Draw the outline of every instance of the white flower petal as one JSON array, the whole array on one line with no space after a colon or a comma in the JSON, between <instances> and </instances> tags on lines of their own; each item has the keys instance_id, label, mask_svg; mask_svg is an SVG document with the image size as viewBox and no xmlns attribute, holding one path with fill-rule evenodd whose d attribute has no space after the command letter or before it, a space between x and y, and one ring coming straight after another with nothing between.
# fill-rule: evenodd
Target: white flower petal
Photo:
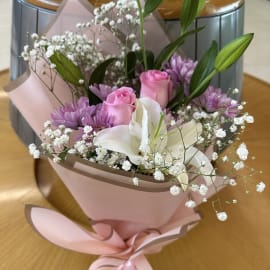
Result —
<instances>
[{"instance_id":1,"label":"white flower petal","mask_svg":"<svg viewBox=\"0 0 270 270\"><path fill-rule=\"evenodd\" d=\"M189 160L189 164L193 165L194 167L198 169L205 181L207 185L212 185L215 180L215 172L213 167L207 156L204 153L193 147L190 147L186 152L186 157L188 162ZM201 165L203 161L204 166L201 166Z\"/></svg>"}]
</instances>

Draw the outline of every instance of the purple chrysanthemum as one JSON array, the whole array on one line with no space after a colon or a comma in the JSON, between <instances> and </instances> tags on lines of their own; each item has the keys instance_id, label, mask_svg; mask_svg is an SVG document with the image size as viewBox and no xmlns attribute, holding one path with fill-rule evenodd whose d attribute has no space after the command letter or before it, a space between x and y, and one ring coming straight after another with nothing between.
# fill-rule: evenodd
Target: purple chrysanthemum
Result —
<instances>
[{"instance_id":1,"label":"purple chrysanthemum","mask_svg":"<svg viewBox=\"0 0 270 270\"><path fill-rule=\"evenodd\" d=\"M107 114L102 108L102 104L95 105L89 106L89 101L87 97L81 97L78 101L72 104L66 104L65 106L58 109L51 114L52 122L54 126L65 125L63 126L68 127L74 129L88 125L92 127L95 131L97 129L111 127L112 125L112 119L109 118Z\"/></svg>"},{"instance_id":2,"label":"purple chrysanthemum","mask_svg":"<svg viewBox=\"0 0 270 270\"><path fill-rule=\"evenodd\" d=\"M182 84L186 87L185 88L189 86L191 78L192 75L197 64L197 63L190 59L182 57L178 54L174 54L171 58L169 62L165 65L164 69L170 76L173 83L173 86L176 87L181 84Z\"/></svg>"},{"instance_id":3,"label":"purple chrysanthemum","mask_svg":"<svg viewBox=\"0 0 270 270\"><path fill-rule=\"evenodd\" d=\"M75 102L72 104L67 104L62 107L55 110L51 115L52 122L54 126L65 125L63 126L75 129L79 127L82 126L82 119L89 109L89 101L87 97L80 97L77 102Z\"/></svg>"},{"instance_id":4,"label":"purple chrysanthemum","mask_svg":"<svg viewBox=\"0 0 270 270\"><path fill-rule=\"evenodd\" d=\"M107 96L111 93L117 89L117 87L111 87L107 85L103 84L94 84L89 87L89 90L92 92L103 101L106 100Z\"/></svg>"},{"instance_id":5,"label":"purple chrysanthemum","mask_svg":"<svg viewBox=\"0 0 270 270\"><path fill-rule=\"evenodd\" d=\"M193 100L194 103L202 107L208 112L212 112L219 111L223 113L226 117L232 118L236 116L239 112L238 107L239 105L237 101L229 97L224 93L221 92L223 91L219 88L214 88L213 86L209 86L205 92L199 97Z\"/></svg>"},{"instance_id":6,"label":"purple chrysanthemum","mask_svg":"<svg viewBox=\"0 0 270 270\"><path fill-rule=\"evenodd\" d=\"M83 116L82 121L83 126L89 125L90 126L95 130L111 127L113 126L113 119L110 117L108 115L103 109L103 105L101 104L96 105L90 106L90 108L87 113Z\"/></svg>"}]
</instances>

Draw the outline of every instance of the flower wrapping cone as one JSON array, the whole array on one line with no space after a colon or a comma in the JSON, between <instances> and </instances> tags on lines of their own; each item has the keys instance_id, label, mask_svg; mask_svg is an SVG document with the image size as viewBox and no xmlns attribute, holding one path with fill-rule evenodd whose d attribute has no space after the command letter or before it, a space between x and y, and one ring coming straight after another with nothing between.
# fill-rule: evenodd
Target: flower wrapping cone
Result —
<instances>
[{"instance_id":1,"label":"flower wrapping cone","mask_svg":"<svg viewBox=\"0 0 270 270\"><path fill-rule=\"evenodd\" d=\"M53 167L82 209L92 222L96 235L92 236L66 218L54 211L37 207L27 208L27 215L30 222L41 235L55 244L75 251L104 255L89 269L116 269L120 270L135 269L151 270L151 267L142 254L156 252L164 245L180 237L201 218L193 209L185 208L184 203L190 196L188 191L182 193L178 196L172 196L169 191L170 182L155 182L150 180L145 176L140 177L139 187L133 184L131 174L114 170L104 166L88 163L78 158L69 156L67 160L61 164L51 163ZM29 71L5 88L9 96L33 129L39 137L42 132L44 122L49 119L51 113L60 105L46 85L51 84L43 70L43 63L39 62L36 73ZM79 0L65 0L62 5L55 20L47 32L47 37L62 33L67 30L72 30L77 22L86 22L93 18L93 7L87 1ZM154 16L145 26L152 33L151 40L146 39L146 46L154 52L160 51L169 41L166 34ZM55 90L54 94L64 103L70 102L72 98L66 84L61 78L57 77L54 86ZM117 53L117 46L110 43L103 42L103 50L112 53ZM111 40L115 38L110 32L105 30L102 34L104 40ZM211 185L205 197L210 197L216 190ZM202 202L202 196L196 194L194 199L198 205ZM87 34L89 38L94 35L95 29L91 27ZM222 178L216 177L216 186L222 182ZM204 183L204 178L198 178L198 183ZM104 232L104 228L109 228L110 234ZM153 228L159 232L153 234ZM114 242L114 235L119 241Z\"/></svg>"}]
</instances>

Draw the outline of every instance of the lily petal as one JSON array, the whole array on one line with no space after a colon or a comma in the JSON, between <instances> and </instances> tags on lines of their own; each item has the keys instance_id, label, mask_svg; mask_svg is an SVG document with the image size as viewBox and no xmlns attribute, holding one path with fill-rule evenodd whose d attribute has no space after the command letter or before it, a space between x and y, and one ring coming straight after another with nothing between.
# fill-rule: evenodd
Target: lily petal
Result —
<instances>
[{"instance_id":1,"label":"lily petal","mask_svg":"<svg viewBox=\"0 0 270 270\"><path fill-rule=\"evenodd\" d=\"M197 149L193 147L190 147L186 152L186 157L188 161L188 165L189 164L197 168L208 186L212 185L215 180L215 171L211 163L205 154ZM203 163L203 167L202 165Z\"/></svg>"},{"instance_id":2,"label":"lily petal","mask_svg":"<svg viewBox=\"0 0 270 270\"><path fill-rule=\"evenodd\" d=\"M97 146L113 151L125 154L126 155L130 158L131 162L135 164L139 164L141 159L141 158L138 154L139 149L139 145L140 143L137 138L133 136L129 133L129 129L128 125L120 125L110 128L104 129L97 133L96 137L94 139L93 143Z\"/></svg>"},{"instance_id":3,"label":"lily petal","mask_svg":"<svg viewBox=\"0 0 270 270\"><path fill-rule=\"evenodd\" d=\"M169 151L173 150L176 146L183 145L186 149L193 145L198 139L202 131L202 127L200 123L196 123L193 119L187 123L183 124L181 127L172 129L168 131L168 140L167 147Z\"/></svg>"}]
</instances>

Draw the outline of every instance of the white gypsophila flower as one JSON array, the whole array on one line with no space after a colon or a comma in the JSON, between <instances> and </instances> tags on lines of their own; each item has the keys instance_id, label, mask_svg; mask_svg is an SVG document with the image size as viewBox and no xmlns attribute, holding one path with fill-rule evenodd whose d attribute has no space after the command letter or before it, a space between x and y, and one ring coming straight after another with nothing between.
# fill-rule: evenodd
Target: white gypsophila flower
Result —
<instances>
[{"instance_id":1,"label":"white gypsophila flower","mask_svg":"<svg viewBox=\"0 0 270 270\"><path fill-rule=\"evenodd\" d=\"M244 108L242 104L238 105L237 109L240 111L244 109L242 108Z\"/></svg>"},{"instance_id":2,"label":"white gypsophila flower","mask_svg":"<svg viewBox=\"0 0 270 270\"><path fill-rule=\"evenodd\" d=\"M205 196L206 195L208 191L208 188L205 184L201 184L203 185L200 185L199 190L199 194L203 196Z\"/></svg>"},{"instance_id":3,"label":"white gypsophila flower","mask_svg":"<svg viewBox=\"0 0 270 270\"><path fill-rule=\"evenodd\" d=\"M58 157L56 155L53 159L54 164L55 163L58 163L62 160Z\"/></svg>"},{"instance_id":4,"label":"white gypsophila flower","mask_svg":"<svg viewBox=\"0 0 270 270\"><path fill-rule=\"evenodd\" d=\"M33 40L37 40L39 37L40 36L36 33L32 33L31 36L31 37Z\"/></svg>"},{"instance_id":5,"label":"white gypsophila flower","mask_svg":"<svg viewBox=\"0 0 270 270\"><path fill-rule=\"evenodd\" d=\"M171 127L172 126L175 126L176 124L176 122L173 118L170 122Z\"/></svg>"},{"instance_id":6,"label":"white gypsophila flower","mask_svg":"<svg viewBox=\"0 0 270 270\"><path fill-rule=\"evenodd\" d=\"M200 112L194 112L193 115L193 119L198 120L199 120L203 117L202 116Z\"/></svg>"},{"instance_id":7,"label":"white gypsophila flower","mask_svg":"<svg viewBox=\"0 0 270 270\"><path fill-rule=\"evenodd\" d=\"M247 115L244 116L244 120L248 123L254 123L254 117L252 116L247 114Z\"/></svg>"},{"instance_id":8,"label":"white gypsophila flower","mask_svg":"<svg viewBox=\"0 0 270 270\"><path fill-rule=\"evenodd\" d=\"M160 170L156 169L153 175L155 180L162 181L164 181L165 178L164 175Z\"/></svg>"},{"instance_id":9,"label":"white gypsophila flower","mask_svg":"<svg viewBox=\"0 0 270 270\"><path fill-rule=\"evenodd\" d=\"M127 160L125 160L122 165L122 169L126 171L129 171L131 168L132 164Z\"/></svg>"},{"instance_id":10,"label":"white gypsophila flower","mask_svg":"<svg viewBox=\"0 0 270 270\"><path fill-rule=\"evenodd\" d=\"M44 134L46 137L53 138L54 137L53 130L50 128L48 128L44 130Z\"/></svg>"},{"instance_id":11,"label":"white gypsophila flower","mask_svg":"<svg viewBox=\"0 0 270 270\"><path fill-rule=\"evenodd\" d=\"M234 180L236 179L229 179L229 185L234 186L238 185L236 184L238 183Z\"/></svg>"},{"instance_id":12,"label":"white gypsophila flower","mask_svg":"<svg viewBox=\"0 0 270 270\"><path fill-rule=\"evenodd\" d=\"M237 199L233 199L232 202L233 204L237 204L238 203Z\"/></svg>"},{"instance_id":13,"label":"white gypsophila flower","mask_svg":"<svg viewBox=\"0 0 270 270\"><path fill-rule=\"evenodd\" d=\"M180 175L178 174L184 173L186 172L185 165L181 163L179 163L181 164L177 163L175 164L170 167L169 168L169 174L175 176Z\"/></svg>"},{"instance_id":14,"label":"white gypsophila flower","mask_svg":"<svg viewBox=\"0 0 270 270\"><path fill-rule=\"evenodd\" d=\"M216 130L215 134L217 138L222 138L226 137L226 131L224 129L220 128L217 130Z\"/></svg>"},{"instance_id":15,"label":"white gypsophila flower","mask_svg":"<svg viewBox=\"0 0 270 270\"><path fill-rule=\"evenodd\" d=\"M139 178L137 177L133 177L132 179L133 183L135 186L139 186Z\"/></svg>"},{"instance_id":16,"label":"white gypsophila flower","mask_svg":"<svg viewBox=\"0 0 270 270\"><path fill-rule=\"evenodd\" d=\"M34 152L37 148L37 146L33 143L29 145L28 148L30 154L33 155Z\"/></svg>"},{"instance_id":17,"label":"white gypsophila flower","mask_svg":"<svg viewBox=\"0 0 270 270\"><path fill-rule=\"evenodd\" d=\"M265 183L261 181L261 182L256 185L256 191L261 193L262 192L263 192L266 187Z\"/></svg>"},{"instance_id":18,"label":"white gypsophila flower","mask_svg":"<svg viewBox=\"0 0 270 270\"><path fill-rule=\"evenodd\" d=\"M236 162L234 165L234 169L236 170L239 170L243 168L244 168L244 164L243 161L238 161L240 162Z\"/></svg>"},{"instance_id":19,"label":"white gypsophila flower","mask_svg":"<svg viewBox=\"0 0 270 270\"><path fill-rule=\"evenodd\" d=\"M170 193L174 196L176 196L180 194L181 190L181 188L179 186L175 185L174 185L170 187Z\"/></svg>"},{"instance_id":20,"label":"white gypsophila flower","mask_svg":"<svg viewBox=\"0 0 270 270\"><path fill-rule=\"evenodd\" d=\"M236 152L238 156L241 160L247 160L248 156L248 152L249 154L247 147L245 143L241 143L237 149Z\"/></svg>"},{"instance_id":21,"label":"white gypsophila flower","mask_svg":"<svg viewBox=\"0 0 270 270\"><path fill-rule=\"evenodd\" d=\"M83 79L79 79L78 83L81 85L85 84L84 83L84 80Z\"/></svg>"},{"instance_id":22,"label":"white gypsophila flower","mask_svg":"<svg viewBox=\"0 0 270 270\"><path fill-rule=\"evenodd\" d=\"M191 200L189 200L185 202L185 206L188 208L192 208L196 207L196 205L195 201Z\"/></svg>"},{"instance_id":23,"label":"white gypsophila flower","mask_svg":"<svg viewBox=\"0 0 270 270\"><path fill-rule=\"evenodd\" d=\"M205 140L204 137L200 136L199 135L197 142L198 144L202 144Z\"/></svg>"},{"instance_id":24,"label":"white gypsophila flower","mask_svg":"<svg viewBox=\"0 0 270 270\"><path fill-rule=\"evenodd\" d=\"M62 136L61 135L62 133L60 129L56 129L53 131L53 135L56 137Z\"/></svg>"},{"instance_id":25,"label":"white gypsophila flower","mask_svg":"<svg viewBox=\"0 0 270 270\"><path fill-rule=\"evenodd\" d=\"M222 212L217 212L216 215L218 220L221 221L226 221L228 217L227 213L224 211Z\"/></svg>"},{"instance_id":26,"label":"white gypsophila flower","mask_svg":"<svg viewBox=\"0 0 270 270\"><path fill-rule=\"evenodd\" d=\"M40 154L41 154L39 150L37 149L33 151L32 155L34 159L36 159L40 158Z\"/></svg>"},{"instance_id":27,"label":"white gypsophila flower","mask_svg":"<svg viewBox=\"0 0 270 270\"><path fill-rule=\"evenodd\" d=\"M72 129L70 128L65 128L64 130L64 134L67 134L68 135L72 133Z\"/></svg>"},{"instance_id":28,"label":"white gypsophila flower","mask_svg":"<svg viewBox=\"0 0 270 270\"><path fill-rule=\"evenodd\" d=\"M238 94L239 93L239 89L238 88L234 88L236 89L233 89L232 93L234 94Z\"/></svg>"},{"instance_id":29,"label":"white gypsophila flower","mask_svg":"<svg viewBox=\"0 0 270 270\"><path fill-rule=\"evenodd\" d=\"M203 198L202 201L203 202L207 202L209 200L207 198Z\"/></svg>"},{"instance_id":30,"label":"white gypsophila flower","mask_svg":"<svg viewBox=\"0 0 270 270\"><path fill-rule=\"evenodd\" d=\"M228 156L226 155L222 157L222 161L225 162L229 161L228 160Z\"/></svg>"},{"instance_id":31,"label":"white gypsophila flower","mask_svg":"<svg viewBox=\"0 0 270 270\"><path fill-rule=\"evenodd\" d=\"M158 152L154 154L154 159L155 165L161 166L162 164L163 166L164 160L163 156L159 153Z\"/></svg>"},{"instance_id":32,"label":"white gypsophila flower","mask_svg":"<svg viewBox=\"0 0 270 270\"><path fill-rule=\"evenodd\" d=\"M218 159L218 153L217 152L213 152L212 155L212 160L215 161Z\"/></svg>"},{"instance_id":33,"label":"white gypsophila flower","mask_svg":"<svg viewBox=\"0 0 270 270\"><path fill-rule=\"evenodd\" d=\"M45 127L43 128L47 128L51 126L51 121L47 120L48 121L44 122L43 126Z\"/></svg>"},{"instance_id":34,"label":"white gypsophila flower","mask_svg":"<svg viewBox=\"0 0 270 270\"><path fill-rule=\"evenodd\" d=\"M61 124L57 127L61 130L64 130L65 129L65 125Z\"/></svg>"},{"instance_id":35,"label":"white gypsophila flower","mask_svg":"<svg viewBox=\"0 0 270 270\"><path fill-rule=\"evenodd\" d=\"M87 125L85 127L84 125L83 131L86 135L87 134L93 131L93 128L91 126Z\"/></svg>"},{"instance_id":36,"label":"white gypsophila flower","mask_svg":"<svg viewBox=\"0 0 270 270\"><path fill-rule=\"evenodd\" d=\"M230 126L230 131L233 133L237 131L237 126L233 124Z\"/></svg>"},{"instance_id":37,"label":"white gypsophila flower","mask_svg":"<svg viewBox=\"0 0 270 270\"><path fill-rule=\"evenodd\" d=\"M107 153L107 150L105 148L99 147L95 149L97 155L96 160L101 161L99 160L103 160Z\"/></svg>"},{"instance_id":38,"label":"white gypsophila flower","mask_svg":"<svg viewBox=\"0 0 270 270\"><path fill-rule=\"evenodd\" d=\"M85 141L78 141L74 144L74 148L78 151L78 153L82 154L86 153L84 152L87 151L87 148L85 144Z\"/></svg>"},{"instance_id":39,"label":"white gypsophila flower","mask_svg":"<svg viewBox=\"0 0 270 270\"><path fill-rule=\"evenodd\" d=\"M239 126L237 125L243 125L244 123L244 117L235 117L233 120L235 125Z\"/></svg>"}]
</instances>

